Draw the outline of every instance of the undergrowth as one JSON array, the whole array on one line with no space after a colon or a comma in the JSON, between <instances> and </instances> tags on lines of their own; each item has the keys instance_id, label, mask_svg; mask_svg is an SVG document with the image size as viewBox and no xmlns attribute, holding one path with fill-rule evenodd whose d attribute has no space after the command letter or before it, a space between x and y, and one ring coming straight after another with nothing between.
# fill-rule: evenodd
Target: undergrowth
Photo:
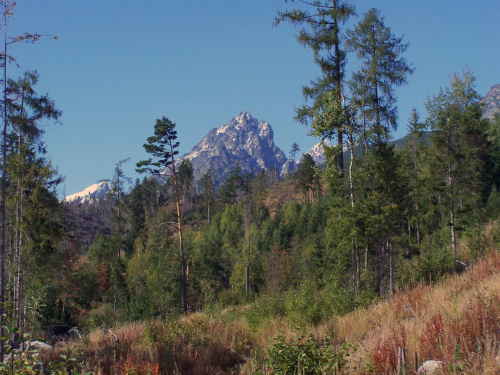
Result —
<instances>
[{"instance_id":1,"label":"undergrowth","mask_svg":"<svg viewBox=\"0 0 500 375\"><path fill-rule=\"evenodd\" d=\"M499 232L496 223L486 235L489 240L482 240L488 246L480 251L485 254L481 259L469 258L470 264L464 273L443 277L440 283L429 284L428 280L414 283L391 298L342 315L336 313L321 292L308 285L293 292L263 296L247 304L227 307L211 306L203 312L164 321L135 322L112 329L120 341L116 342L108 330L95 330L79 344L78 361L84 361L88 369L93 369L99 374L311 374L394 374L398 371L411 375L417 366L428 360L441 361L443 374L500 374L500 258L494 235ZM403 359L397 355L403 348L405 355ZM298 299L294 306L292 298Z\"/></svg>"}]
</instances>

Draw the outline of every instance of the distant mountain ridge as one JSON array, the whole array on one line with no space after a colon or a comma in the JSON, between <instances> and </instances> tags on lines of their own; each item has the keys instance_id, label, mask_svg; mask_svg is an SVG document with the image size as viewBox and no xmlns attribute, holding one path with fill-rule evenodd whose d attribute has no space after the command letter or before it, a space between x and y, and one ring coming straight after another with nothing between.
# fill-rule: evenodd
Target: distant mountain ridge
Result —
<instances>
[{"instance_id":1,"label":"distant mountain ridge","mask_svg":"<svg viewBox=\"0 0 500 375\"><path fill-rule=\"evenodd\" d=\"M195 180L199 181L203 175L212 169L212 175L216 186L220 186L238 164L244 174L250 173L255 174L262 170L276 168L282 177L295 171L301 160L300 156L297 161L287 158L285 154L274 142L274 133L269 123L255 118L247 111L243 111L237 116L232 118L228 123L218 128L214 128L190 151L177 160L181 162L184 158L190 160L193 166ZM111 189L109 182L101 181L78 193L65 197L64 202L87 202L105 197ZM483 111L483 118L493 119L494 114L500 111L500 83L492 86L486 96L480 99L484 106ZM321 141L305 153L310 154L317 165L321 165L326 162ZM350 157L348 149L344 149L344 161L348 161ZM405 137L391 142L399 146L404 142Z\"/></svg>"}]
</instances>

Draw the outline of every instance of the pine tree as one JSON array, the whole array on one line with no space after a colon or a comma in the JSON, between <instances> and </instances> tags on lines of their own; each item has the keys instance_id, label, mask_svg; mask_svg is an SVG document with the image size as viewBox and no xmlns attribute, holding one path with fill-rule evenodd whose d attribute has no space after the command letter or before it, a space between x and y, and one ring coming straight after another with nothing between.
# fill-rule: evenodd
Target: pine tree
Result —
<instances>
[{"instance_id":1,"label":"pine tree","mask_svg":"<svg viewBox=\"0 0 500 375\"><path fill-rule=\"evenodd\" d=\"M299 145L295 142L294 142L291 147L290 154L293 159L294 163L294 167L295 167L296 155L300 150L300 149Z\"/></svg>"},{"instance_id":2,"label":"pine tree","mask_svg":"<svg viewBox=\"0 0 500 375\"><path fill-rule=\"evenodd\" d=\"M414 72L402 55L408 47L408 43L403 43L403 37L397 37L392 34L390 29L384 24L384 19L379 10L370 9L354 29L348 32L347 46L355 52L362 65L360 71L355 73L351 80L351 90L354 96L354 103L361 108L362 116L362 122L364 126L365 144L368 143L368 133L366 129L366 122L370 123L377 143L387 140L391 128L395 130L397 126L397 116L396 97L394 92L395 88L407 82L407 76Z\"/></svg>"},{"instance_id":3,"label":"pine tree","mask_svg":"<svg viewBox=\"0 0 500 375\"><path fill-rule=\"evenodd\" d=\"M154 128L154 136L149 137L144 145L145 150L155 158L155 161L151 158L138 162L136 171L140 173L148 173L158 178L165 177L165 169L167 168L172 173L177 214L177 224L176 228L179 236L180 260L181 266L181 283L183 306L184 313L188 312L187 286L186 269L182 229L182 218L181 203L175 157L178 153L177 131L175 129L175 124L165 117L160 118L162 119L157 119Z\"/></svg>"}]
</instances>

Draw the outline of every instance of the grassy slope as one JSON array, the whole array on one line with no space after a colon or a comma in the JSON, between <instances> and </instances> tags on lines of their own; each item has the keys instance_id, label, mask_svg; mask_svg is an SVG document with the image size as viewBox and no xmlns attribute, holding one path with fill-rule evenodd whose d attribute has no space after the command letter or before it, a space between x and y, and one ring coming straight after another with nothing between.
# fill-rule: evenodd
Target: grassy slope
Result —
<instances>
[{"instance_id":1,"label":"grassy slope","mask_svg":"<svg viewBox=\"0 0 500 375\"><path fill-rule=\"evenodd\" d=\"M396 354L398 345L406 348L408 374L414 367L414 353L418 354L419 364L428 359L436 359L444 362L444 373L451 373L451 367L461 371L455 373L488 374L500 373L500 364L494 359L500 352L500 254L492 244L488 256L478 262L461 275L451 276L441 283L432 286L421 284L408 291L400 292L393 298L339 317L335 317L310 330L318 341L329 337L329 345L339 346L346 341L355 345L357 350L352 352L340 373L347 374L363 374L367 373L394 374L397 364ZM98 369L100 373L115 374L153 374L157 373L182 374L250 374L258 370L266 372L264 361L266 349L272 345L272 338L281 333L290 338L294 335L293 329L284 321L269 321L251 329L244 316L251 306L195 314L167 322L137 322L112 329L121 340L117 344L108 332L98 331L91 333L84 343L74 344L72 349L81 353L89 368Z\"/></svg>"}]
</instances>

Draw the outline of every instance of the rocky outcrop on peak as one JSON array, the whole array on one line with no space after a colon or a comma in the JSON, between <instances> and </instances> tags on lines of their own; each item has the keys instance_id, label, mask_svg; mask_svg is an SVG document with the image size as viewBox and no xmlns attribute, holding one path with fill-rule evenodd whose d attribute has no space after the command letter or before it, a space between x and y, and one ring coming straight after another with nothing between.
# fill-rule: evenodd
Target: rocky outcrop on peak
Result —
<instances>
[{"instance_id":1,"label":"rocky outcrop on peak","mask_svg":"<svg viewBox=\"0 0 500 375\"><path fill-rule=\"evenodd\" d=\"M495 84L497 85L492 86L485 97L480 101L484 104L483 111L483 118L493 119L494 114L500 112L500 84Z\"/></svg>"},{"instance_id":2,"label":"rocky outcrop on peak","mask_svg":"<svg viewBox=\"0 0 500 375\"><path fill-rule=\"evenodd\" d=\"M315 162L316 165L322 165L326 163L326 158L324 152L323 144L327 144L325 145L330 146L332 145L327 141L323 141L319 143L318 143L306 152L306 154L312 155L311 156ZM302 158L301 157L297 164L300 164L302 160Z\"/></svg>"},{"instance_id":3,"label":"rocky outcrop on peak","mask_svg":"<svg viewBox=\"0 0 500 375\"><path fill-rule=\"evenodd\" d=\"M247 111L243 111L237 116L233 118L225 125L213 129L189 152L182 156L179 160L189 159L193 166L195 180L198 180L211 169L216 186L221 184L238 164L244 174L250 173L255 174L262 170L268 170L274 168L281 170L287 159L283 151L275 145L273 139L274 133L269 123L254 118Z\"/></svg>"}]
</instances>

